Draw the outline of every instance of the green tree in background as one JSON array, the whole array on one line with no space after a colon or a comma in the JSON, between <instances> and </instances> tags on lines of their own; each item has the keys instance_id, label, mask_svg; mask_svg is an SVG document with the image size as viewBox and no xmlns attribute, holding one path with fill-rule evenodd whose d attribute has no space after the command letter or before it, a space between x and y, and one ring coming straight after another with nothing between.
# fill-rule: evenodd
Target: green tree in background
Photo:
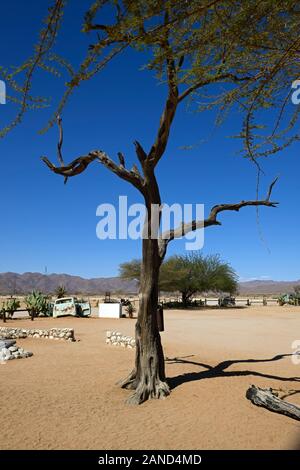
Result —
<instances>
[{"instance_id":1,"label":"green tree in background","mask_svg":"<svg viewBox=\"0 0 300 470\"><path fill-rule=\"evenodd\" d=\"M224 292L232 294L236 292L238 286L236 273L230 265L222 261L219 255L212 255L204 256L197 253L173 256L163 262L160 271L159 287L161 291L172 292L180 292L182 297L183 306L187 307L193 296L197 293L202 293L212 291L217 293ZM131 262L127 262L120 265L120 274L122 278L133 279L140 279L141 269L141 260L132 260Z\"/></svg>"},{"instance_id":2,"label":"green tree in background","mask_svg":"<svg viewBox=\"0 0 300 470\"><path fill-rule=\"evenodd\" d=\"M234 293L237 289L237 277L234 271L229 264L222 261L218 255L204 256L200 254L188 254L181 256L174 256L167 260L162 266L160 280L160 289L166 291L172 292L177 291L181 292L183 305L187 306L195 294L213 291L218 293L223 292Z\"/></svg>"}]
</instances>

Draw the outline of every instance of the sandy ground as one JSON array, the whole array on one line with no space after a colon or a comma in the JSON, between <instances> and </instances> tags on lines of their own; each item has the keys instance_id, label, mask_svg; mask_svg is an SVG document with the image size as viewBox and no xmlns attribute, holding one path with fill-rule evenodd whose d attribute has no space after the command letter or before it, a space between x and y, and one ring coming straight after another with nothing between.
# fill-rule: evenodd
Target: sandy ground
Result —
<instances>
[{"instance_id":1,"label":"sandy ground","mask_svg":"<svg viewBox=\"0 0 300 470\"><path fill-rule=\"evenodd\" d=\"M134 358L134 350L105 345L105 330L112 329L133 335L135 321L127 319L114 320L65 318L55 319L39 319L34 322L34 327L74 327L78 341L74 343L37 339L18 340L18 344L35 353L32 358L12 361L0 366L0 449L240 449L300 449L300 426L299 422L254 406L245 397L246 388L252 384L297 392L286 399L300 405L300 366L292 363L292 342L300 338L300 307L251 307L247 309L186 311L165 311L165 331L162 335L167 361L167 372L172 388L172 395L165 400L151 401L137 407L129 407L124 401L130 392L118 388L114 383L130 371ZM18 319L6 324L30 328L32 324L28 319Z\"/></svg>"}]
</instances>

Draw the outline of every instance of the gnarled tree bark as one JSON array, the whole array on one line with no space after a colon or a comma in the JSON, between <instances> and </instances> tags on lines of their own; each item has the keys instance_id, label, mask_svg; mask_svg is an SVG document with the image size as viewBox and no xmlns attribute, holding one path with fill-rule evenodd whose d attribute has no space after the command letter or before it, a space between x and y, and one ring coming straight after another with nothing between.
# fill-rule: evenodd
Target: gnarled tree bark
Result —
<instances>
[{"instance_id":1,"label":"gnarled tree bark","mask_svg":"<svg viewBox=\"0 0 300 470\"><path fill-rule=\"evenodd\" d=\"M140 404L150 398L163 398L169 395L170 391L165 376L165 362L157 320L159 272L163 258L159 252L158 233L159 227L152 223L154 216L153 211L155 207L161 207L161 199L153 165L144 152L141 146L136 142L136 151L144 173L144 198L147 211L144 229L144 238L142 244L142 259L138 317L136 325L136 349L135 368L125 380L120 382L120 387L135 390L133 394L127 401L131 404Z\"/></svg>"},{"instance_id":2,"label":"gnarled tree bark","mask_svg":"<svg viewBox=\"0 0 300 470\"><path fill-rule=\"evenodd\" d=\"M158 289L159 271L161 260L159 256L157 240L145 239L143 242L143 257L139 300L140 304L136 326L136 351L135 368L131 373L124 381L120 382L120 387L135 390L134 394L128 399L128 403L133 404L139 404L150 398L163 398L170 394L169 388L166 382L164 354L158 329L156 312L158 301Z\"/></svg>"}]
</instances>

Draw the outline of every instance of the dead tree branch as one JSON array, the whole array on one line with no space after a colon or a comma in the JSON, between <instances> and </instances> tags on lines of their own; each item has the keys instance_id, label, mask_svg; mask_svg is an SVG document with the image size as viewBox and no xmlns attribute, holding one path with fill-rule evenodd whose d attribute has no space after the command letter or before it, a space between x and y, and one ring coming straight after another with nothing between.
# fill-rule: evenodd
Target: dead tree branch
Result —
<instances>
[{"instance_id":1,"label":"dead tree branch","mask_svg":"<svg viewBox=\"0 0 300 470\"><path fill-rule=\"evenodd\" d=\"M58 160L61 166L59 167L55 166L46 156L42 157L42 161L47 165L50 170L57 174L64 176L66 182L68 178L79 175L87 168L89 164L96 160L98 161L108 169L121 178L129 182L141 192L144 193L144 187L145 183L143 178L138 171L135 164L130 172L125 167L125 161L124 156L120 151L118 154L120 164L118 165L104 152L100 150L96 150L89 152L86 156L81 156L72 161L69 165L65 165L62 154L63 136L62 118L58 115L57 118L57 122L59 129L59 138L57 146L57 150ZM142 147L136 141L136 147L142 149ZM136 152L139 154L140 150Z\"/></svg>"},{"instance_id":2,"label":"dead tree branch","mask_svg":"<svg viewBox=\"0 0 300 470\"><path fill-rule=\"evenodd\" d=\"M279 202L274 202L270 200L274 186L278 180L278 176L271 184L269 188L265 199L261 200L252 200L244 201L244 200L239 203L229 204L221 204L214 206L211 210L209 215L207 219L201 220L194 220L188 223L184 223L176 229L163 233L159 241L160 249L160 255L164 257L169 242L177 238L181 238L190 232L195 231L201 228L204 228L215 225L221 225L221 222L217 218L218 214L225 211L234 211L238 212L242 208L250 206L265 206L274 208L278 206Z\"/></svg>"},{"instance_id":3,"label":"dead tree branch","mask_svg":"<svg viewBox=\"0 0 300 470\"><path fill-rule=\"evenodd\" d=\"M128 171L125 167L121 165L117 165L112 159L110 159L106 153L100 150L96 150L88 153L87 155L79 157L66 166L57 167L50 162L47 157L42 157L42 159L49 169L55 173L63 176L66 178L76 176L80 174L87 168L89 164L96 160L100 162L104 166L111 171L121 178L129 182L134 186L141 192L144 193L144 181L141 175L137 172L132 171Z\"/></svg>"},{"instance_id":4,"label":"dead tree branch","mask_svg":"<svg viewBox=\"0 0 300 470\"><path fill-rule=\"evenodd\" d=\"M286 402L278 397L276 393L271 389L263 389L253 385L246 391L246 398L254 404L258 406L264 407L270 411L285 415L296 420L300 420L300 407L290 403Z\"/></svg>"},{"instance_id":5,"label":"dead tree branch","mask_svg":"<svg viewBox=\"0 0 300 470\"><path fill-rule=\"evenodd\" d=\"M225 80L229 80L232 82L236 83L248 81L256 79L257 77L248 76L242 77L237 76L232 73L223 73L225 74L220 74L215 76L215 77L200 81L191 86L181 93L179 97L178 98L178 102L182 102L185 98L198 89L210 84L216 83L217 82L221 82Z\"/></svg>"},{"instance_id":6,"label":"dead tree branch","mask_svg":"<svg viewBox=\"0 0 300 470\"><path fill-rule=\"evenodd\" d=\"M157 136L155 142L151 148L148 157L149 160L155 167L164 153L168 142L171 126L177 109L179 92L177 82L177 68L175 60L173 56L173 52L169 43L168 36L168 32L167 30L165 40L161 43L161 47L166 51L166 69L168 88L168 96L166 101L164 110L161 117ZM169 22L167 13L165 16L165 23Z\"/></svg>"},{"instance_id":7,"label":"dead tree branch","mask_svg":"<svg viewBox=\"0 0 300 470\"><path fill-rule=\"evenodd\" d=\"M62 120L60 116L61 115L57 115L57 122L59 129L59 138L57 146L57 150L58 160L60 164L63 168L64 165L64 162L62 153L63 139L63 133Z\"/></svg>"},{"instance_id":8,"label":"dead tree branch","mask_svg":"<svg viewBox=\"0 0 300 470\"><path fill-rule=\"evenodd\" d=\"M68 165L59 167L55 166L52 162L49 161L47 157L41 157L42 161L47 165L50 170L57 174L61 175L65 177L72 177L81 174L87 167L91 162L95 160L98 156L92 152L87 155L83 156L77 158Z\"/></svg>"}]
</instances>

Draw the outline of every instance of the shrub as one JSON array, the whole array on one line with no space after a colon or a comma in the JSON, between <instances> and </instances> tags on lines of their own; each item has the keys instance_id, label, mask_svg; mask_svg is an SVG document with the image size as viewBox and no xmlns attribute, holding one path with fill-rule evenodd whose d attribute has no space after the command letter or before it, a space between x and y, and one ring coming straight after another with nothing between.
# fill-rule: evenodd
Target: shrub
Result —
<instances>
[{"instance_id":1,"label":"shrub","mask_svg":"<svg viewBox=\"0 0 300 470\"><path fill-rule=\"evenodd\" d=\"M33 319L41 314L42 314L46 315L48 311L48 297L40 292L38 291L32 291L32 293L26 296L25 300L26 306L32 321L35 320Z\"/></svg>"}]
</instances>

